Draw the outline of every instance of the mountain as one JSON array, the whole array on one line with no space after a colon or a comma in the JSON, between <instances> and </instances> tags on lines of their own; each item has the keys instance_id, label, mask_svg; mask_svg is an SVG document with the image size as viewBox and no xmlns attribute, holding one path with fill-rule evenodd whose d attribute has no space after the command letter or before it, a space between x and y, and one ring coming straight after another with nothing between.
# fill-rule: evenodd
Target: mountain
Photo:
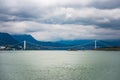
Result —
<instances>
[{"instance_id":1,"label":"mountain","mask_svg":"<svg viewBox=\"0 0 120 80\"><path fill-rule=\"evenodd\" d=\"M0 31L0 46L10 45L14 45L18 43L18 41L13 38L10 34L6 33L1 33Z\"/></svg>"},{"instance_id":2,"label":"mountain","mask_svg":"<svg viewBox=\"0 0 120 80\"><path fill-rule=\"evenodd\" d=\"M44 47L50 47L51 49L55 49L59 50L64 49L65 50L70 48L77 49L84 49L82 48L89 49L94 49L95 45L95 40L93 39L88 39L74 40L65 40L53 42L48 42L38 41L35 39L30 35L12 35L14 38L15 39L20 42L24 41L25 39L27 42L34 43L36 45L40 45ZM97 40L97 45L98 49L100 47L119 47L120 45L120 40L119 39L117 40L112 39L114 40ZM72 46L76 46L77 47L72 47ZM53 48L56 47L58 48ZM47 48L42 48L45 49Z\"/></svg>"},{"instance_id":3,"label":"mountain","mask_svg":"<svg viewBox=\"0 0 120 80\"><path fill-rule=\"evenodd\" d=\"M80 45L85 44L90 42L94 42L94 40L90 39L83 39L81 40L65 40L58 41L56 42L69 45L73 46L71 45Z\"/></svg>"},{"instance_id":4,"label":"mountain","mask_svg":"<svg viewBox=\"0 0 120 80\"><path fill-rule=\"evenodd\" d=\"M108 40L103 40L103 42L105 42L107 44L111 45L113 47L120 47L120 39L110 39Z\"/></svg>"},{"instance_id":5,"label":"mountain","mask_svg":"<svg viewBox=\"0 0 120 80\"><path fill-rule=\"evenodd\" d=\"M95 40L93 39L89 39L73 40L65 40L53 42L49 42L39 41L35 39L30 35L25 34L23 35L11 35L7 33L0 33L0 46L9 46L11 45L15 47L11 47L14 48L19 49L23 49L23 43L22 43L18 45L14 46L14 45L24 41L24 39L27 43L26 42L27 48L28 49L35 49L39 50L37 49L48 50L63 50L74 49L72 50L77 49L94 49L95 45ZM109 40L111 39L107 40L97 40L97 48L108 47L120 47L120 40L118 39L114 40L114 39Z\"/></svg>"},{"instance_id":6,"label":"mountain","mask_svg":"<svg viewBox=\"0 0 120 80\"><path fill-rule=\"evenodd\" d=\"M39 42L30 35L23 34L25 35L12 35L12 37L16 40L20 42L24 41L24 40L32 43L36 43Z\"/></svg>"},{"instance_id":7,"label":"mountain","mask_svg":"<svg viewBox=\"0 0 120 80\"><path fill-rule=\"evenodd\" d=\"M89 45L94 46L95 44L95 39L82 39L80 40L66 40L58 41L58 43L70 45L72 46L73 45ZM102 46L109 47L107 46L116 47L120 47L120 39L105 39L103 40L97 40L97 42L96 42L98 46Z\"/></svg>"},{"instance_id":8,"label":"mountain","mask_svg":"<svg viewBox=\"0 0 120 80\"><path fill-rule=\"evenodd\" d=\"M28 35L24 34L26 35L12 35L12 37L16 40L20 42L23 42L24 40L28 43L27 46L30 46L31 43L31 46L43 46L40 48L45 49L49 49L47 48L54 49L58 49L58 48L57 48L55 47L60 47L69 46L61 43L53 42L48 42L38 41L31 36L32 35ZM64 49L63 48L59 48L59 49ZM29 43L30 43L30 44L29 45Z\"/></svg>"}]
</instances>

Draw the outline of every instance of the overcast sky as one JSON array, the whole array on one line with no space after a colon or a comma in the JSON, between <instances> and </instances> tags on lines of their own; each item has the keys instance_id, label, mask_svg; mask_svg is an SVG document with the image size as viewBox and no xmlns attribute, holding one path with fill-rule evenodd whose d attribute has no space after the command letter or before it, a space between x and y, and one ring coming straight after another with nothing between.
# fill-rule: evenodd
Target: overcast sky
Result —
<instances>
[{"instance_id":1,"label":"overcast sky","mask_svg":"<svg viewBox=\"0 0 120 80\"><path fill-rule=\"evenodd\" d=\"M86 39L120 39L120 0L0 0L0 32L6 32L12 34L30 34L38 40L43 41L48 41L67 40Z\"/></svg>"}]
</instances>

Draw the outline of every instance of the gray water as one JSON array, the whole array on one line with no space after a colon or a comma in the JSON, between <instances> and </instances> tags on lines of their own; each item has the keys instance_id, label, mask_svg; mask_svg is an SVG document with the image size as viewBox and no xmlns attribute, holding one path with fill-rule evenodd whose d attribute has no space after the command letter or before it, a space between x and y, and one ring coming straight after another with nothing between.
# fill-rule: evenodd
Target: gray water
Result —
<instances>
[{"instance_id":1,"label":"gray water","mask_svg":"<svg viewBox=\"0 0 120 80\"><path fill-rule=\"evenodd\" d=\"M0 80L120 80L120 52L118 51L114 52L116 51L0 51Z\"/></svg>"}]
</instances>

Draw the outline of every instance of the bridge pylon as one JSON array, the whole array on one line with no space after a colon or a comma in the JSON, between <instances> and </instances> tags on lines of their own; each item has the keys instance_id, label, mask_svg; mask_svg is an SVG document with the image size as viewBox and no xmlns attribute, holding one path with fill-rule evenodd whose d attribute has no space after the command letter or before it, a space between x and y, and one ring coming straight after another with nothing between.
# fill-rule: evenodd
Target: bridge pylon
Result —
<instances>
[{"instance_id":1,"label":"bridge pylon","mask_svg":"<svg viewBox=\"0 0 120 80\"><path fill-rule=\"evenodd\" d=\"M97 49L97 40L95 40L94 49Z\"/></svg>"},{"instance_id":2,"label":"bridge pylon","mask_svg":"<svg viewBox=\"0 0 120 80\"><path fill-rule=\"evenodd\" d=\"M24 39L24 50L26 50L26 41Z\"/></svg>"}]
</instances>

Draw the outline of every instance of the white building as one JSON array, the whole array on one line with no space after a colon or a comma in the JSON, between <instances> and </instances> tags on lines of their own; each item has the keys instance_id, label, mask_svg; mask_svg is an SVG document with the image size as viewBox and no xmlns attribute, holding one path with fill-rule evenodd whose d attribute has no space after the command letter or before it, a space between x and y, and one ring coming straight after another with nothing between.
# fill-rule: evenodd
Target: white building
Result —
<instances>
[{"instance_id":1,"label":"white building","mask_svg":"<svg viewBox=\"0 0 120 80\"><path fill-rule=\"evenodd\" d=\"M0 50L2 50L6 48L5 46L0 46Z\"/></svg>"}]
</instances>

